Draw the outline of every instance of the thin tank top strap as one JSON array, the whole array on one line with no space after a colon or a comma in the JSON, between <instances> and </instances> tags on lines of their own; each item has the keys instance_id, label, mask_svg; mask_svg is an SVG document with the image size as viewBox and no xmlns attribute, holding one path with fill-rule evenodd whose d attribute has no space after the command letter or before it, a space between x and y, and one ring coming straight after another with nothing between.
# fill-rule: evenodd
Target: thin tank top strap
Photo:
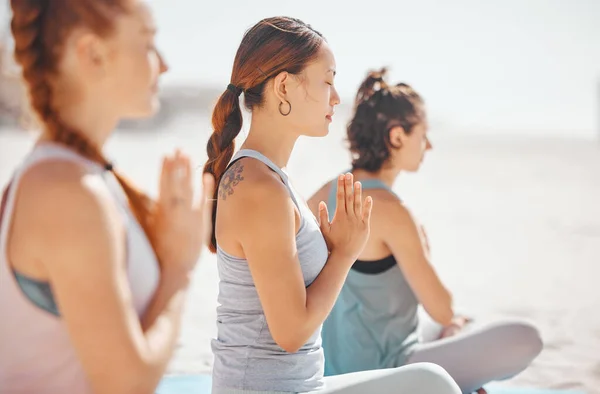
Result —
<instances>
[{"instance_id":1,"label":"thin tank top strap","mask_svg":"<svg viewBox=\"0 0 600 394\"><path fill-rule=\"evenodd\" d=\"M368 179L362 180L360 181L363 189L364 190L382 189L387 191L399 199L401 198L392 190L392 188L387 185L382 181L380 179L370 178L372 179Z\"/></svg>"},{"instance_id":2,"label":"thin tank top strap","mask_svg":"<svg viewBox=\"0 0 600 394\"><path fill-rule=\"evenodd\" d=\"M43 142L36 145L28 157L26 157L22 165L19 169L19 171L24 171L35 164L44 160L59 159L82 163L91 168L100 171L104 171L104 168L99 164L87 158L67 147L57 143L51 142Z\"/></svg>"},{"instance_id":3,"label":"thin tank top strap","mask_svg":"<svg viewBox=\"0 0 600 394\"><path fill-rule=\"evenodd\" d=\"M284 171L274 163L267 157L261 153L257 151L249 149L240 149L234 156L230 162L229 167L236 161L244 157L249 157L253 158L262 162L266 165L279 176L286 187L294 203L300 212L302 212L301 207L295 193L292 188L289 182L289 178L286 172Z\"/></svg>"},{"instance_id":4,"label":"thin tank top strap","mask_svg":"<svg viewBox=\"0 0 600 394\"><path fill-rule=\"evenodd\" d=\"M286 184L288 183L288 175L280 168L267 157L261 153L257 151L249 149L242 149L237 152L232 159L230 166L234 162L243 157L251 157L256 159L262 162L279 175Z\"/></svg>"},{"instance_id":5,"label":"thin tank top strap","mask_svg":"<svg viewBox=\"0 0 600 394\"><path fill-rule=\"evenodd\" d=\"M360 181L362 186L363 190L374 189L383 189L395 194L391 188L382 181L378 179L366 179Z\"/></svg>"}]
</instances>

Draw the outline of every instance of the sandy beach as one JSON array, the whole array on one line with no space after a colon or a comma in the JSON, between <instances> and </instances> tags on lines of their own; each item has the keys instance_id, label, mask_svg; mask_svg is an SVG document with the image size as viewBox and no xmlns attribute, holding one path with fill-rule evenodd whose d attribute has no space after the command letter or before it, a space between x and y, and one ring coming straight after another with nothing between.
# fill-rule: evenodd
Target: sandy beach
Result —
<instances>
[{"instance_id":1,"label":"sandy beach","mask_svg":"<svg viewBox=\"0 0 600 394\"><path fill-rule=\"evenodd\" d=\"M544 351L528 370L514 379L500 384L548 388L585 389L588 394L600 393L600 180L600 142L567 138L528 137L524 135L481 134L477 135L433 130L431 136L434 146L419 173L401 177L395 188L428 230L435 267L451 290L460 309L482 321L504 318L528 319L540 328L545 344ZM210 128L206 115L183 115L164 125L160 131L128 130L117 133L107 146L107 153L117 165L149 192L155 195L160 156L181 145L199 166L205 161L205 146ZM177 354L169 369L170 373L210 372L212 363L210 340L216 335L215 318L217 275L214 256L205 251L196 271ZM347 118L342 114L334 123L330 135L323 139L301 139L289 165L289 171L297 188L307 197L323 183L348 166L348 157L343 144L343 126ZM26 132L0 128L0 184L4 185L34 139Z\"/></svg>"}]
</instances>

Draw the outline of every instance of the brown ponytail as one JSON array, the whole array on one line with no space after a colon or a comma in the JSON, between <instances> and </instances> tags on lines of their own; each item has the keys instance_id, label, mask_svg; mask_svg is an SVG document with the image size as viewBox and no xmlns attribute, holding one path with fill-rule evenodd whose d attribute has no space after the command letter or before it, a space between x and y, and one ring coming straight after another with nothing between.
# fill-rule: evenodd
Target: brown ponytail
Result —
<instances>
[{"instance_id":1,"label":"brown ponytail","mask_svg":"<svg viewBox=\"0 0 600 394\"><path fill-rule=\"evenodd\" d=\"M355 101L354 114L347 127L347 138L352 156L352 168L375 172L381 169L391 155L390 132L391 127L400 126L404 129L405 133L410 134L414 126L422 120L422 108L423 100L409 85L402 83L390 86L385 80L387 69L383 67L380 71L370 71L359 87Z\"/></svg>"},{"instance_id":2,"label":"brown ponytail","mask_svg":"<svg viewBox=\"0 0 600 394\"><path fill-rule=\"evenodd\" d=\"M384 79L387 73L387 69L385 67L378 71L370 71L365 79L359 87L355 100L355 106L367 101L377 92L388 88L387 84Z\"/></svg>"},{"instance_id":3,"label":"brown ponytail","mask_svg":"<svg viewBox=\"0 0 600 394\"><path fill-rule=\"evenodd\" d=\"M53 104L53 93L51 78L57 74L60 54L57 50L61 48L68 32L80 25L87 25L101 35L109 32L112 25L109 10L126 11L113 1L83 0L62 1L18 0L10 0L13 14L11 28L15 43L15 58L21 67L24 80L28 86L30 103L40 122L56 142L63 144L113 172L128 197L131 208L140 224L153 244L152 232L150 230L150 215L154 207L151 199L132 185L125 177L115 171L96 146L77 130L64 123Z\"/></svg>"},{"instance_id":4,"label":"brown ponytail","mask_svg":"<svg viewBox=\"0 0 600 394\"><path fill-rule=\"evenodd\" d=\"M212 115L212 125L214 130L207 144L208 160L204 167L204 172L213 174L215 181L217 186L226 169L229 162L233 156L235 148L235 139L241 130L243 121L242 114L239 103L239 96L228 88L220 97L216 105ZM213 228L209 248L212 252L216 252L216 243L215 232ZM212 218L213 227L216 220L216 203L213 203ZM215 188L214 198L217 199L218 195L218 188Z\"/></svg>"},{"instance_id":5,"label":"brown ponytail","mask_svg":"<svg viewBox=\"0 0 600 394\"><path fill-rule=\"evenodd\" d=\"M264 104L264 88L269 79L284 71L294 75L300 73L310 61L315 58L324 39L322 35L300 20L286 17L275 17L262 20L246 32L238 49L234 62L231 78L231 84L219 99L214 109L212 117L213 132L207 146L208 160L203 170L213 175L217 186L215 190L215 200L218 196L218 185L234 153L235 147L234 141L242 128L242 115L238 95L243 91L245 107L250 111ZM209 248L212 252L216 252L215 226L217 207L216 201L213 205L213 221L211 242Z\"/></svg>"}]
</instances>

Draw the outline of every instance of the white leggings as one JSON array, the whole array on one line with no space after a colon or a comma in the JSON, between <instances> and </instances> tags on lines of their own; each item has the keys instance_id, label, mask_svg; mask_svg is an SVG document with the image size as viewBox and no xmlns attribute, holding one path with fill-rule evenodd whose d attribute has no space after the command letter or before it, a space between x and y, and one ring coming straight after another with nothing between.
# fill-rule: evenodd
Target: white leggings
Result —
<instances>
[{"instance_id":1,"label":"white leggings","mask_svg":"<svg viewBox=\"0 0 600 394\"><path fill-rule=\"evenodd\" d=\"M471 393L489 382L511 378L524 370L541 351L543 346L538 330L530 324L519 321L502 321L486 325L471 324L466 327L457 336L436 340L441 332L441 327L430 323L424 324L423 331L427 332L427 338L422 337L421 342L409 356L408 363L430 362L441 366L450 374L464 393Z\"/></svg>"},{"instance_id":2,"label":"white leggings","mask_svg":"<svg viewBox=\"0 0 600 394\"><path fill-rule=\"evenodd\" d=\"M461 394L460 388L443 368L437 365L429 363L418 363L396 368L359 372L325 377L325 389L318 392L324 394L380 394Z\"/></svg>"},{"instance_id":3,"label":"white leggings","mask_svg":"<svg viewBox=\"0 0 600 394\"><path fill-rule=\"evenodd\" d=\"M461 394L460 389L447 372L439 366L429 363L418 363L397 368L359 372L327 377L325 379L325 388L314 394ZM213 388L212 394L287 394L289 393L256 391L217 388Z\"/></svg>"}]
</instances>

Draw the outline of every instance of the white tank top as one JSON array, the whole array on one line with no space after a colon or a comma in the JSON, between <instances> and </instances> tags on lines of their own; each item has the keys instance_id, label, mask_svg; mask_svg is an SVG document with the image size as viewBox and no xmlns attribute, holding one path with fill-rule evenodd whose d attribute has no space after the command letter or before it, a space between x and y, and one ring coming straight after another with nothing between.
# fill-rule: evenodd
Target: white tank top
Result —
<instances>
[{"instance_id":1,"label":"white tank top","mask_svg":"<svg viewBox=\"0 0 600 394\"><path fill-rule=\"evenodd\" d=\"M142 316L153 297L159 282L160 274L158 262L145 233L129 208L126 196L113 174L104 170L100 165L89 160L67 148L53 143L44 143L35 147L16 171L12 179L0 225L0 392L45 394L62 392L77 393L92 393L80 362L71 343L65 326L61 318L38 307L27 297L16 280L14 273L7 260L7 237L11 222L17 189L22 175L32 166L43 161L67 160L81 164L89 173L103 178L121 213L127 234L126 257L127 271L134 307L139 317Z\"/></svg>"}]
</instances>

